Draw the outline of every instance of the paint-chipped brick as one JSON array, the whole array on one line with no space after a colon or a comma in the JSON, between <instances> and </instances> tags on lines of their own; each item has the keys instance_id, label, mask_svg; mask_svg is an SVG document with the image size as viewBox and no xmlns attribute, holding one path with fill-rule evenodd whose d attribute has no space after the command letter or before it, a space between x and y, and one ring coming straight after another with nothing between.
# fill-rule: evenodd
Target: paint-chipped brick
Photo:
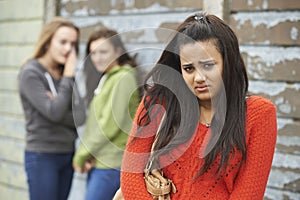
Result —
<instances>
[{"instance_id":1,"label":"paint-chipped brick","mask_svg":"<svg viewBox=\"0 0 300 200\"><path fill-rule=\"evenodd\" d=\"M272 45L300 45L300 12L291 11L289 12L273 12L251 13L239 13L231 15L230 21L230 25L236 33L241 44L245 44Z\"/></svg>"},{"instance_id":2,"label":"paint-chipped brick","mask_svg":"<svg viewBox=\"0 0 300 200\"><path fill-rule=\"evenodd\" d=\"M232 11L248 11L267 10L295 10L300 9L300 1L296 0L231 0L231 7Z\"/></svg>"}]
</instances>

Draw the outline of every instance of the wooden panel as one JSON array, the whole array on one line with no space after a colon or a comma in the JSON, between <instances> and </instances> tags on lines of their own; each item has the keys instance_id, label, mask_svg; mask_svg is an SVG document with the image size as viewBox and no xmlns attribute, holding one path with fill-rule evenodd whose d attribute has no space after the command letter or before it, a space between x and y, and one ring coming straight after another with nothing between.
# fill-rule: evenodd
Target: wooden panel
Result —
<instances>
[{"instance_id":1,"label":"wooden panel","mask_svg":"<svg viewBox=\"0 0 300 200\"><path fill-rule=\"evenodd\" d=\"M262 80L281 81L286 81L291 82L300 81L300 70L299 66L300 62L300 47L290 47L286 48L282 47L272 47L250 46L241 46L241 51L244 58L245 64L247 68L248 74L250 79Z\"/></svg>"},{"instance_id":2,"label":"wooden panel","mask_svg":"<svg viewBox=\"0 0 300 200\"><path fill-rule=\"evenodd\" d=\"M0 15L0 20L10 20L23 19L21 20L40 17L41 18L43 17L44 7L44 0L28 0L24 1L14 0L2 0L0 3L1 10ZM32 12L33 10L34 8L34 12Z\"/></svg>"},{"instance_id":3,"label":"wooden panel","mask_svg":"<svg viewBox=\"0 0 300 200\"><path fill-rule=\"evenodd\" d=\"M1 79L0 89L5 90L17 91L18 86L17 85L17 78L18 70L0 70L0 81Z\"/></svg>"},{"instance_id":4,"label":"wooden panel","mask_svg":"<svg viewBox=\"0 0 300 200\"><path fill-rule=\"evenodd\" d=\"M125 14L140 13L142 14L147 13L158 12L175 11L190 10L190 11L202 9L203 0L184 0L186 1L178 0L147 0L131 1L117 0L113 1L109 0L90 0L88 1L74 1L76 2L68 1L62 3L62 7L61 14L63 16L92 16L96 15L119 14Z\"/></svg>"},{"instance_id":5,"label":"wooden panel","mask_svg":"<svg viewBox=\"0 0 300 200\"><path fill-rule=\"evenodd\" d=\"M29 198L28 192L27 189L17 188L12 187L7 185L0 184L0 199L5 200L28 200Z\"/></svg>"},{"instance_id":6,"label":"wooden panel","mask_svg":"<svg viewBox=\"0 0 300 200\"><path fill-rule=\"evenodd\" d=\"M43 22L41 19L37 19L39 20L24 21L20 21L8 22L0 23L0 31L1 29L0 36L0 44L7 44L11 43L22 44L32 44L36 42L40 33Z\"/></svg>"},{"instance_id":7,"label":"wooden panel","mask_svg":"<svg viewBox=\"0 0 300 200\"><path fill-rule=\"evenodd\" d=\"M291 182L295 180L300 178L300 171L299 169L300 157L296 155L283 153L276 151L274 156L273 163L272 162L274 169L281 169L281 171L286 172L293 172L299 175L295 176L297 177L289 176L291 178L289 182ZM300 190L300 187L299 188Z\"/></svg>"},{"instance_id":8,"label":"wooden panel","mask_svg":"<svg viewBox=\"0 0 300 200\"><path fill-rule=\"evenodd\" d=\"M277 108L277 112L278 116L296 118L296 119L300 119L300 91L299 93L300 88L300 84L290 84L278 82L273 82L254 81L250 81L249 87L249 91L254 94L260 95L265 97L269 99L275 104Z\"/></svg>"},{"instance_id":9,"label":"wooden panel","mask_svg":"<svg viewBox=\"0 0 300 200\"><path fill-rule=\"evenodd\" d=\"M142 17L139 15L126 15L122 16L118 15L105 16L101 17L70 18L72 21L81 28L81 41L86 41L89 36L93 31L101 28L106 27L117 30L121 35L122 38L125 43L131 42L132 43L150 43L165 42L174 31L178 24L188 17L192 13L186 12L184 13L162 13L158 15L156 14L147 14Z\"/></svg>"},{"instance_id":10,"label":"wooden panel","mask_svg":"<svg viewBox=\"0 0 300 200\"><path fill-rule=\"evenodd\" d=\"M13 186L15 187L27 189L27 181L25 173L23 164L18 164L7 162L2 162L4 161L0 162L0 183Z\"/></svg>"},{"instance_id":11,"label":"wooden panel","mask_svg":"<svg viewBox=\"0 0 300 200\"><path fill-rule=\"evenodd\" d=\"M0 113L11 114L15 115L19 115L19 116L23 115L23 110L19 96L20 95L16 92L1 92L0 95Z\"/></svg>"},{"instance_id":12,"label":"wooden panel","mask_svg":"<svg viewBox=\"0 0 300 200\"><path fill-rule=\"evenodd\" d=\"M281 118L279 116L277 121L278 127L278 131L279 135L286 136L298 136L300 137L299 131L300 129L300 122L299 120L295 120L287 118ZM299 144L300 146L300 143Z\"/></svg>"},{"instance_id":13,"label":"wooden panel","mask_svg":"<svg viewBox=\"0 0 300 200\"><path fill-rule=\"evenodd\" d=\"M285 190L292 192L299 192L300 185L295 182L298 182L300 179L300 173L298 173L290 171L284 171L284 169L280 170L276 169L272 169L270 174L268 182L268 186L274 188L282 188Z\"/></svg>"},{"instance_id":14,"label":"wooden panel","mask_svg":"<svg viewBox=\"0 0 300 200\"><path fill-rule=\"evenodd\" d=\"M140 68L145 69L147 71L149 71L151 69L159 58L165 46L164 44L139 44L136 43L132 44L128 44L127 47L128 52L132 55L136 55L136 60Z\"/></svg>"},{"instance_id":15,"label":"wooden panel","mask_svg":"<svg viewBox=\"0 0 300 200\"><path fill-rule=\"evenodd\" d=\"M0 59L1 57L0 67L15 67L20 68L21 66L28 57L33 53L34 45L27 45L21 44L17 44L15 45L0 45ZM22 42L21 40L20 43ZM0 34L1 36L1 32Z\"/></svg>"},{"instance_id":16,"label":"wooden panel","mask_svg":"<svg viewBox=\"0 0 300 200\"><path fill-rule=\"evenodd\" d=\"M0 135L3 136L19 139L23 140L25 137L25 123L23 119L14 118L10 117L6 117L2 115L0 115Z\"/></svg>"},{"instance_id":17,"label":"wooden panel","mask_svg":"<svg viewBox=\"0 0 300 200\"><path fill-rule=\"evenodd\" d=\"M4 160L22 164L24 161L24 152L25 142L22 140L18 140L11 138L5 137L1 137L0 135L0 159L4 159Z\"/></svg>"},{"instance_id":18,"label":"wooden panel","mask_svg":"<svg viewBox=\"0 0 300 200\"><path fill-rule=\"evenodd\" d=\"M273 161L273 168L271 172L269 180L268 185L273 187L276 188L280 188L291 191L292 192L300 192L300 171L299 169L300 157L296 155L283 153L279 152L275 152L275 153Z\"/></svg>"},{"instance_id":19,"label":"wooden panel","mask_svg":"<svg viewBox=\"0 0 300 200\"><path fill-rule=\"evenodd\" d=\"M281 152L290 153L296 155L296 154L300 154L300 137L299 133L300 127L300 121L296 121L291 119L278 118L277 122L278 126L278 130L277 143L276 148Z\"/></svg>"},{"instance_id":20,"label":"wooden panel","mask_svg":"<svg viewBox=\"0 0 300 200\"><path fill-rule=\"evenodd\" d=\"M249 44L278 45L299 45L300 43L299 30L300 32L300 12L263 12L261 13L239 13L231 15L230 20L230 25L236 33L238 37L241 44Z\"/></svg>"},{"instance_id":21,"label":"wooden panel","mask_svg":"<svg viewBox=\"0 0 300 200\"><path fill-rule=\"evenodd\" d=\"M265 193L265 196L264 200L296 200L300 199L300 193L291 192L289 191L283 190L280 188L268 188L268 186Z\"/></svg>"},{"instance_id":22,"label":"wooden panel","mask_svg":"<svg viewBox=\"0 0 300 200\"><path fill-rule=\"evenodd\" d=\"M295 10L300 9L300 1L296 0L231 0L231 7L232 11L238 11L245 10L249 11L262 10Z\"/></svg>"}]
</instances>

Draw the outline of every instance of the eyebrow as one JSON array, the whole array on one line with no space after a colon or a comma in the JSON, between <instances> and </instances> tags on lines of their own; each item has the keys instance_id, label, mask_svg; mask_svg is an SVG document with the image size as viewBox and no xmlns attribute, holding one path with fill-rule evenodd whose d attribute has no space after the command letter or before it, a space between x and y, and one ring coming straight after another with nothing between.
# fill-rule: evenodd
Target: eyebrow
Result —
<instances>
[{"instance_id":1,"label":"eyebrow","mask_svg":"<svg viewBox=\"0 0 300 200\"><path fill-rule=\"evenodd\" d=\"M187 64L182 64L182 66L192 66L194 64L192 63L185 63Z\"/></svg>"},{"instance_id":2,"label":"eyebrow","mask_svg":"<svg viewBox=\"0 0 300 200\"><path fill-rule=\"evenodd\" d=\"M199 64L205 64L211 62L215 62L215 60L213 59L210 60L198 61ZM187 63L181 65L183 66L189 66L193 65L192 61L191 63Z\"/></svg>"},{"instance_id":3,"label":"eyebrow","mask_svg":"<svg viewBox=\"0 0 300 200\"><path fill-rule=\"evenodd\" d=\"M205 64L211 62L215 62L215 60L213 59L211 59L209 60L200 61L197 63L201 64Z\"/></svg>"}]
</instances>

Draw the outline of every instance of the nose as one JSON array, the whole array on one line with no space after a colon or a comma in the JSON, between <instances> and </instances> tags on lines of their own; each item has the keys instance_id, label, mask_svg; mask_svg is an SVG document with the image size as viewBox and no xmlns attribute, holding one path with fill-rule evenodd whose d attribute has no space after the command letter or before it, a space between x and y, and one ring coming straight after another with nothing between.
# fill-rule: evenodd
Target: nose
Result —
<instances>
[{"instance_id":1,"label":"nose","mask_svg":"<svg viewBox=\"0 0 300 200\"><path fill-rule=\"evenodd\" d=\"M66 43L65 46L65 50L69 52L72 50L73 46L73 44L71 43Z\"/></svg>"},{"instance_id":2,"label":"nose","mask_svg":"<svg viewBox=\"0 0 300 200\"><path fill-rule=\"evenodd\" d=\"M196 68L196 70L194 78L196 82L205 82L206 78L205 72L204 74L199 68Z\"/></svg>"}]
</instances>

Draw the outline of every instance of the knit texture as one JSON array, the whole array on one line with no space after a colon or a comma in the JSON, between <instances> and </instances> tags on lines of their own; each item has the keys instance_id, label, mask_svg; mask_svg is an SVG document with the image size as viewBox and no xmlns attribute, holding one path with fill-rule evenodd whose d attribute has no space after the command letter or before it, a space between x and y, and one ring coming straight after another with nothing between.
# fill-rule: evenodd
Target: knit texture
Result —
<instances>
[{"instance_id":1,"label":"knit texture","mask_svg":"<svg viewBox=\"0 0 300 200\"><path fill-rule=\"evenodd\" d=\"M242 163L242 157L240 151L232 154L228 167L219 174L214 173L219 164L220 154L210 168L202 176L196 176L204 161L199 155L201 146L209 131L207 127L199 123L194 137L188 142L171 151L167 155L161 156L159 160L162 167L164 175L172 180L178 189L177 193L171 195L172 200L202 199L217 200L259 200L263 199L264 194L272 162L276 142L277 130L275 106L269 101L261 97L256 96L252 96L247 99L246 130L246 136L247 154L246 161ZM125 200L151 200L152 198L148 193L145 186L143 176L143 170L147 161L156 130L159 123L159 119L153 119L151 123L145 128L141 135L132 142L133 139L136 134L136 124L133 130L127 144L123 160L121 176L121 187ZM142 111L143 105L140 103L137 113Z\"/></svg>"}]
</instances>

